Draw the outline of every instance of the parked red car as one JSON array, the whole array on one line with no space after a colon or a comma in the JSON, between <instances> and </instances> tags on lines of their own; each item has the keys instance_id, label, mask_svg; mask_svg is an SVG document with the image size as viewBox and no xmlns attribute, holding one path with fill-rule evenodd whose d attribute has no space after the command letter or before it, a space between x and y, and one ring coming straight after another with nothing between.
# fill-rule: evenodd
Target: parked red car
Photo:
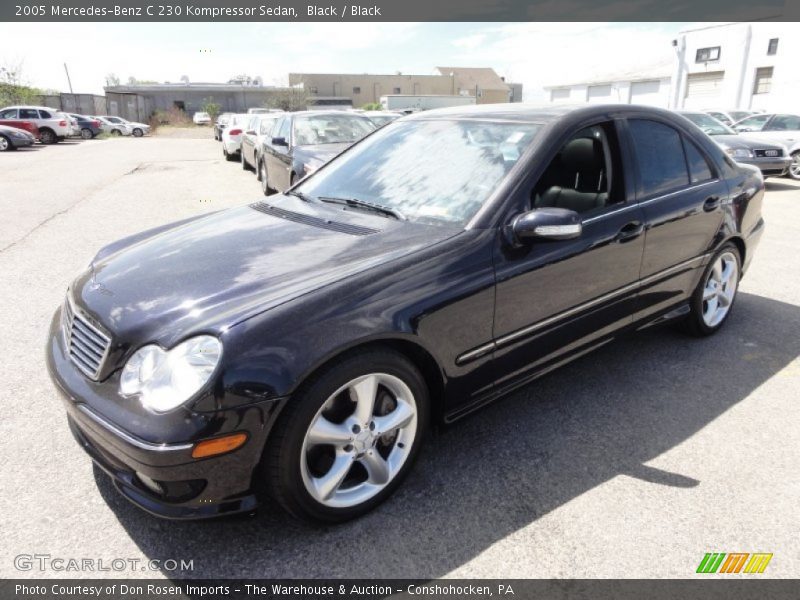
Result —
<instances>
[{"instance_id":1,"label":"parked red car","mask_svg":"<svg viewBox=\"0 0 800 600\"><path fill-rule=\"evenodd\" d=\"M5 125L11 127L13 127L27 131L35 137L37 141L40 141L40 131L38 127L34 122L26 120L8 119L0 119L0 125Z\"/></svg>"}]
</instances>

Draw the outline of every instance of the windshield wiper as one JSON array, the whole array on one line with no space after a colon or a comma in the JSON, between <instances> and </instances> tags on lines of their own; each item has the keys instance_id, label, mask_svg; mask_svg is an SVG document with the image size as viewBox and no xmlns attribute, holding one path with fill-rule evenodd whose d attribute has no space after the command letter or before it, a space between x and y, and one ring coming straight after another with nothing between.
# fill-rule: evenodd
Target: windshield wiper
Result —
<instances>
[{"instance_id":1,"label":"windshield wiper","mask_svg":"<svg viewBox=\"0 0 800 600\"><path fill-rule=\"evenodd\" d=\"M405 216L398 210L385 206L354 198L319 197L318 200L324 202L362 208L392 217L398 220L407 220Z\"/></svg>"},{"instance_id":2,"label":"windshield wiper","mask_svg":"<svg viewBox=\"0 0 800 600\"><path fill-rule=\"evenodd\" d=\"M302 200L307 202L311 201L310 200L309 196L308 196L302 192L294 190L293 190L286 192L287 195L291 195L297 197Z\"/></svg>"}]
</instances>

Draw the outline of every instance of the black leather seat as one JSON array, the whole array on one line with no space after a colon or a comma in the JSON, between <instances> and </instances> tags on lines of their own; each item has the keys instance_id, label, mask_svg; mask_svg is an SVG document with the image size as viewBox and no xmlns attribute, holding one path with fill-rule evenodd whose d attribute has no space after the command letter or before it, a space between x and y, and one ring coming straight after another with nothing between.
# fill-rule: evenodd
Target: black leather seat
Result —
<instances>
[{"instance_id":1,"label":"black leather seat","mask_svg":"<svg viewBox=\"0 0 800 600\"><path fill-rule=\"evenodd\" d=\"M560 154L560 162L557 166L559 173L557 179L561 183L552 186L536 196L533 207L557 207L573 210L580 213L599 207L605 206L608 200L608 195L606 191L605 163L602 143L598 140L590 138L580 138L572 140L565 145Z\"/></svg>"}]
</instances>

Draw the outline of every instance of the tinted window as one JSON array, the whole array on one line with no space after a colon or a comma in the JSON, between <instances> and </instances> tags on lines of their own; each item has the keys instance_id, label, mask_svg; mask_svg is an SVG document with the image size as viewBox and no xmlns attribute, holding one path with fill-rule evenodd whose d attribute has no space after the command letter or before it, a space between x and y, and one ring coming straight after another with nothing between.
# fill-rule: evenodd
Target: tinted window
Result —
<instances>
[{"instance_id":1,"label":"tinted window","mask_svg":"<svg viewBox=\"0 0 800 600\"><path fill-rule=\"evenodd\" d=\"M17 114L17 110L15 109L9 109L0 113L0 118L7 119L15 119Z\"/></svg>"},{"instance_id":2,"label":"tinted window","mask_svg":"<svg viewBox=\"0 0 800 600\"><path fill-rule=\"evenodd\" d=\"M291 123L291 118L287 118L282 121L280 127L279 132L277 137L282 137L288 142L290 141Z\"/></svg>"},{"instance_id":3,"label":"tinted window","mask_svg":"<svg viewBox=\"0 0 800 600\"><path fill-rule=\"evenodd\" d=\"M39 119L39 111L32 109L20 109L19 113L21 118L30 119Z\"/></svg>"},{"instance_id":4,"label":"tinted window","mask_svg":"<svg viewBox=\"0 0 800 600\"><path fill-rule=\"evenodd\" d=\"M710 165L705 157L695 144L689 140L684 138L685 143L686 155L689 166L692 183L697 183L713 179L713 173Z\"/></svg>"},{"instance_id":5,"label":"tinted window","mask_svg":"<svg viewBox=\"0 0 800 600\"><path fill-rule=\"evenodd\" d=\"M800 116L788 115L776 115L768 125L767 130L776 131L796 130L800 130Z\"/></svg>"},{"instance_id":6,"label":"tinted window","mask_svg":"<svg viewBox=\"0 0 800 600\"><path fill-rule=\"evenodd\" d=\"M653 121L633 119L629 122L631 134L633 139L639 167L644 194L649 196L674 190L689 185L689 179L680 134L673 128Z\"/></svg>"},{"instance_id":7,"label":"tinted window","mask_svg":"<svg viewBox=\"0 0 800 600\"><path fill-rule=\"evenodd\" d=\"M271 130L274 124L275 120L270 118L268 119L262 119L260 124L259 135L267 135Z\"/></svg>"},{"instance_id":8,"label":"tinted window","mask_svg":"<svg viewBox=\"0 0 800 600\"><path fill-rule=\"evenodd\" d=\"M52 114L50 112L43 110L39 110L39 116L43 119L48 119L53 118ZM36 111L34 110L30 110L32 114L30 118L37 118L36 115Z\"/></svg>"}]
</instances>

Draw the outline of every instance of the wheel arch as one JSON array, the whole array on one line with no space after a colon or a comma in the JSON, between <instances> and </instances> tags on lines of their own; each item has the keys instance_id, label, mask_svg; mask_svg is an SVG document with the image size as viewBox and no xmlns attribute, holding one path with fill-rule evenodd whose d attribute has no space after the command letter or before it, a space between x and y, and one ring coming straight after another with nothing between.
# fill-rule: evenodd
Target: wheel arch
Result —
<instances>
[{"instance_id":1,"label":"wheel arch","mask_svg":"<svg viewBox=\"0 0 800 600\"><path fill-rule=\"evenodd\" d=\"M323 357L306 370L298 379L291 393L295 393L311 377L325 367L334 362L350 355L382 348L392 350L400 354L410 361L421 373L427 387L429 395L432 424L440 422L444 414L444 403L446 379L443 369L432 353L417 339L412 336L404 337L381 336L357 341L345 347L337 349Z\"/></svg>"}]
</instances>

